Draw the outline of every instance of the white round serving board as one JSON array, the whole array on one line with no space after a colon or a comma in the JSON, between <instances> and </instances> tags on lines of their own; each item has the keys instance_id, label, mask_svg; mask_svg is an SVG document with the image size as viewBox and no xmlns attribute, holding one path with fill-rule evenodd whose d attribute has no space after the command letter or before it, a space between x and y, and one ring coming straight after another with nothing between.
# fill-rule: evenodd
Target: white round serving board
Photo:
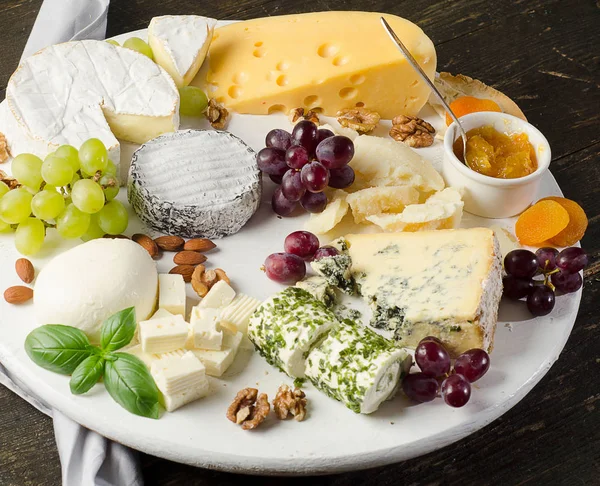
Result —
<instances>
[{"instance_id":1,"label":"white round serving board","mask_svg":"<svg viewBox=\"0 0 600 486\"><path fill-rule=\"evenodd\" d=\"M70 393L68 377L52 373L37 366L26 355L23 345L26 335L36 327L32 303L13 307L0 298L0 362L16 377L47 403L79 423L115 441L156 456L197 466L240 473L297 475L333 473L385 465L418 456L453 443L492 422L520 401L548 371L564 347L576 318L582 291L559 298L551 315L541 318L531 318L522 302L501 302L490 371L474 386L470 402L462 409L451 409L440 398L431 403L416 405L398 395L371 415L358 415L306 384L309 413L305 422L279 421L273 415L256 431L245 431L225 418L225 411L238 390L249 386L258 388L272 399L281 383L293 384L291 379L269 365L256 353L240 355L224 379L212 379L213 394L172 413L164 413L158 421L130 414L113 401L102 384L97 385L85 396L75 396ZM259 269L268 253L282 251L284 236L303 227L306 216L283 219L276 217L269 206L273 183L265 180L262 206L246 226L237 234L217 241L218 249L210 253L208 263L226 270L236 290L263 299L284 288L268 279ZM227 129L240 137L257 151L264 146L264 136L272 127L291 128L286 115L254 116L235 114ZM14 270L14 262L20 256L14 248L12 235L0 235L0 290L21 283ZM80 243L60 241L51 231L43 251L32 260L38 272L57 253ZM488 220L465 214L461 226L469 227L499 224L512 229L515 220ZM552 175L548 172L542 179L539 196L563 195ZM440 169L442 142L437 138L433 146L418 152ZM427 105L420 115L441 129L442 121ZM166 272L172 267L171 254L165 253L158 263L159 271ZM181 128L208 128L205 121L183 119ZM145 230L132 212L129 234ZM199 300L189 288L188 308ZM383 124L374 134L385 136L390 126ZM131 35L145 36L144 30L115 38L120 41ZM165 177L169 177L168 161L165 161ZM121 200L126 200L122 189Z\"/></svg>"}]
</instances>

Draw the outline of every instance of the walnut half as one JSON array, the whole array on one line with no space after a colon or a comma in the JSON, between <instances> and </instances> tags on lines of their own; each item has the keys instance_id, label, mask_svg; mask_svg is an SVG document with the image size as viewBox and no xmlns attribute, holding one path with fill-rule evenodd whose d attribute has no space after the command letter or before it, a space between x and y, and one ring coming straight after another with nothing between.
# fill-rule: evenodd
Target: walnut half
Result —
<instances>
[{"instance_id":1,"label":"walnut half","mask_svg":"<svg viewBox=\"0 0 600 486\"><path fill-rule=\"evenodd\" d=\"M206 116L210 123L213 128L220 130L224 129L227 123L229 114L228 110L224 106L220 104L214 99L210 99L206 111Z\"/></svg>"},{"instance_id":2,"label":"walnut half","mask_svg":"<svg viewBox=\"0 0 600 486\"><path fill-rule=\"evenodd\" d=\"M5 135L2 133L0 133L0 163L4 163L9 158L9 154Z\"/></svg>"},{"instance_id":3,"label":"walnut half","mask_svg":"<svg viewBox=\"0 0 600 486\"><path fill-rule=\"evenodd\" d=\"M288 385L281 385L278 390L275 398L273 401L273 407L277 417L281 420L287 419L290 415L293 416L296 421L303 421L306 416L306 407L307 401L305 393L301 389L296 388L292 391Z\"/></svg>"},{"instance_id":4,"label":"walnut half","mask_svg":"<svg viewBox=\"0 0 600 486\"><path fill-rule=\"evenodd\" d=\"M20 187L21 185L16 179L7 175L4 171L0 170L0 182L2 182L8 186L10 190Z\"/></svg>"},{"instance_id":5,"label":"walnut half","mask_svg":"<svg viewBox=\"0 0 600 486\"><path fill-rule=\"evenodd\" d=\"M258 390L254 388L246 388L238 392L234 400L228 409L226 415L229 420L237 424L241 425L243 430L250 430L259 426L266 418L270 410L270 406L267 395L265 393L258 395Z\"/></svg>"},{"instance_id":6,"label":"walnut half","mask_svg":"<svg viewBox=\"0 0 600 486\"><path fill-rule=\"evenodd\" d=\"M297 123L303 120L307 120L312 122L319 126L320 122L318 115L318 113L312 110L307 110L304 108L300 107L291 110L289 116L290 122L295 125Z\"/></svg>"},{"instance_id":7,"label":"walnut half","mask_svg":"<svg viewBox=\"0 0 600 486\"><path fill-rule=\"evenodd\" d=\"M431 146L433 143L435 130L432 125L420 118L411 116L399 115L392 119L392 127L389 133L392 138L397 141L401 141L411 147L418 148Z\"/></svg>"},{"instance_id":8,"label":"walnut half","mask_svg":"<svg viewBox=\"0 0 600 486\"><path fill-rule=\"evenodd\" d=\"M338 111L337 116L337 120L341 126L353 129L360 134L366 134L371 132L376 127L380 120L380 115L375 111L362 107L355 107L357 108L346 109Z\"/></svg>"}]
</instances>

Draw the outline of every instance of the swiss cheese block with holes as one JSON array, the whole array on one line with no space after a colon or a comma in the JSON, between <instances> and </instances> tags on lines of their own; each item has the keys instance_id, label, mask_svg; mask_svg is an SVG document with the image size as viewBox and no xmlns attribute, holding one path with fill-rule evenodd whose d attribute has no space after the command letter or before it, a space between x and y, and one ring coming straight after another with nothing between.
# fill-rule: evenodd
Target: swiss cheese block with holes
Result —
<instances>
[{"instance_id":1,"label":"swiss cheese block with holes","mask_svg":"<svg viewBox=\"0 0 600 486\"><path fill-rule=\"evenodd\" d=\"M324 114L334 116L340 109L363 106L376 111L384 118L389 119L399 114L416 115L427 101L430 91L387 35L380 22L380 17L384 16L428 76L433 79L436 68L436 53L433 43L418 26L407 20L393 15L370 12L319 12L314 13L262 18L233 24L216 29L209 51L209 68L205 79L196 78L192 84L203 85L211 97L240 113L265 114L301 107L321 110Z\"/></svg>"},{"instance_id":2,"label":"swiss cheese block with holes","mask_svg":"<svg viewBox=\"0 0 600 486\"><path fill-rule=\"evenodd\" d=\"M133 155L128 182L128 198L138 216L152 228L163 233L190 238L200 237L217 238L237 233L259 207L261 192L261 180L254 151L235 135L224 131L204 130L184 130L161 136L141 146Z\"/></svg>"}]
</instances>

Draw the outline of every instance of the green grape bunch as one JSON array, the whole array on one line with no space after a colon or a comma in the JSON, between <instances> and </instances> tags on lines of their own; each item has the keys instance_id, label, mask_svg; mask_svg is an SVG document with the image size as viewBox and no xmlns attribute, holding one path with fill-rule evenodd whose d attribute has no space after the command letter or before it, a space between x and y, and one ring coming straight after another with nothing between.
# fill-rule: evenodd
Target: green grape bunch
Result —
<instances>
[{"instance_id":1,"label":"green grape bunch","mask_svg":"<svg viewBox=\"0 0 600 486\"><path fill-rule=\"evenodd\" d=\"M79 150L70 145L62 145L54 152L47 155L44 160L32 154L21 154L15 157L11 166L14 179L9 186L7 178L0 177L0 232L15 231L15 246L20 253L31 257L42 249L48 230L55 230L64 239L81 238L86 241L109 234L121 234L128 227L128 212L122 203L116 199L120 187L116 166L108 157L107 149L99 139L93 138L83 143Z\"/></svg>"}]
</instances>

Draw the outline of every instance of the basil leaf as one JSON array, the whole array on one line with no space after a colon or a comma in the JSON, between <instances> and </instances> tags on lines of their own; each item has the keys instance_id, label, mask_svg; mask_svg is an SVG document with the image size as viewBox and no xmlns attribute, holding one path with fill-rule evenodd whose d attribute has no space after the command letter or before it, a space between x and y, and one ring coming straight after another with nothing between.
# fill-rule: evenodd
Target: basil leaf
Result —
<instances>
[{"instance_id":1,"label":"basil leaf","mask_svg":"<svg viewBox=\"0 0 600 486\"><path fill-rule=\"evenodd\" d=\"M80 330L70 326L52 324L42 326L30 332L25 341L25 349L30 359L39 366L57 373L69 375L88 357L94 352L86 335Z\"/></svg>"},{"instance_id":2,"label":"basil leaf","mask_svg":"<svg viewBox=\"0 0 600 486\"><path fill-rule=\"evenodd\" d=\"M101 355L93 354L85 359L74 371L71 377L70 384L70 389L73 394L83 394L89 391L99 380L102 376L104 371L104 366L105 360Z\"/></svg>"},{"instance_id":3,"label":"basil leaf","mask_svg":"<svg viewBox=\"0 0 600 486\"><path fill-rule=\"evenodd\" d=\"M110 357L115 359L106 359L104 375L104 383L107 390L114 400L131 413L150 418L158 418L159 414L158 389L152 377L145 364L135 356L125 353L111 353Z\"/></svg>"},{"instance_id":4,"label":"basil leaf","mask_svg":"<svg viewBox=\"0 0 600 486\"><path fill-rule=\"evenodd\" d=\"M136 328L135 307L130 307L114 314L105 320L101 329L101 348L108 352L117 350L129 344L133 338L135 333Z\"/></svg>"}]
</instances>

